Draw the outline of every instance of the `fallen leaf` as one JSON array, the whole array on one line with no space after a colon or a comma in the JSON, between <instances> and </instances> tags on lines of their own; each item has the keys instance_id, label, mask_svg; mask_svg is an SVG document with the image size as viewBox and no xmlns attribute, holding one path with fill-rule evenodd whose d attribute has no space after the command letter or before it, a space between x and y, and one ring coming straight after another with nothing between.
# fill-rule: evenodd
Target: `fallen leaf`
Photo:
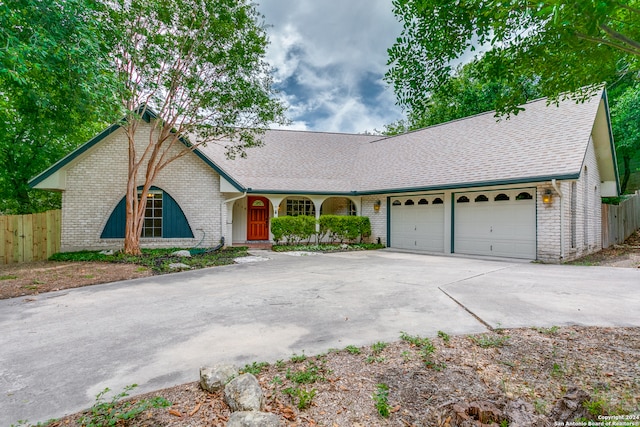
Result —
<instances>
[{"instance_id":1,"label":"fallen leaf","mask_svg":"<svg viewBox=\"0 0 640 427\"><path fill-rule=\"evenodd\" d=\"M177 410L171 409L167 412L170 412L168 413L177 417L182 417L182 414Z\"/></svg>"},{"instance_id":2,"label":"fallen leaf","mask_svg":"<svg viewBox=\"0 0 640 427\"><path fill-rule=\"evenodd\" d=\"M397 405L391 409L390 412L393 413L398 412L400 410L401 406L402 405Z\"/></svg>"},{"instance_id":3,"label":"fallen leaf","mask_svg":"<svg viewBox=\"0 0 640 427\"><path fill-rule=\"evenodd\" d=\"M190 417L194 415L196 413L197 413L200 408L202 403L198 403L195 407L189 414Z\"/></svg>"}]
</instances>

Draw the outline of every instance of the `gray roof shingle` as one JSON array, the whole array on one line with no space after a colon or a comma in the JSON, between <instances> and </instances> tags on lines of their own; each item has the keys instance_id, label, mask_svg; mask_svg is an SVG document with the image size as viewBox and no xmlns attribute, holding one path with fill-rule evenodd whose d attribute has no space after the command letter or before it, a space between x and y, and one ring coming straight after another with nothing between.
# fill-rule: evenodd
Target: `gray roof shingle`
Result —
<instances>
[{"instance_id":1,"label":"gray roof shingle","mask_svg":"<svg viewBox=\"0 0 640 427\"><path fill-rule=\"evenodd\" d=\"M569 100L548 106L545 98L525 104L525 110L507 119L496 119L493 112L481 114L393 137L277 130L267 131L263 138L263 147L247 150L248 158L226 159L223 145L212 144L198 149L244 187L272 192L331 193L393 191L429 188L447 188L509 182L531 182L536 180L577 176L581 168L602 94L598 94L584 104Z\"/></svg>"}]
</instances>

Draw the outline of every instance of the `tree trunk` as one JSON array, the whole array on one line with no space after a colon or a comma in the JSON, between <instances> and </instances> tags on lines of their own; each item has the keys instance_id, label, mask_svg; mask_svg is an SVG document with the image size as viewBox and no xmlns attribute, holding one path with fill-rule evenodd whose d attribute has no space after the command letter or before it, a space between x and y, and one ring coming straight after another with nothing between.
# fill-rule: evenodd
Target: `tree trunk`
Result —
<instances>
[{"instance_id":1,"label":"tree trunk","mask_svg":"<svg viewBox=\"0 0 640 427\"><path fill-rule=\"evenodd\" d=\"M138 203L137 189L135 183L135 173L134 177L130 177L127 184L127 188L125 204L126 217L125 226L124 253L128 255L141 255L140 244L141 227L139 227L141 220L138 214L139 209L137 209L139 202Z\"/></svg>"},{"instance_id":2,"label":"tree trunk","mask_svg":"<svg viewBox=\"0 0 640 427\"><path fill-rule=\"evenodd\" d=\"M629 155L624 155L623 153L623 163L624 171L623 180L621 184L621 194L624 194L630 178L631 172L630 166L631 156Z\"/></svg>"}]
</instances>

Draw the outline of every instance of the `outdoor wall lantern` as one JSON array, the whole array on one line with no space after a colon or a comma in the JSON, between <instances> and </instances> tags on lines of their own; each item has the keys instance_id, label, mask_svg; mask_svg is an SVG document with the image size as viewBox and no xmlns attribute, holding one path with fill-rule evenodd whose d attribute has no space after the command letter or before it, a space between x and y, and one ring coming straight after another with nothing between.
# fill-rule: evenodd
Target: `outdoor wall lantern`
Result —
<instances>
[{"instance_id":1,"label":"outdoor wall lantern","mask_svg":"<svg viewBox=\"0 0 640 427\"><path fill-rule=\"evenodd\" d=\"M548 204L552 203L552 193L550 189L546 189L542 196L542 200L544 204Z\"/></svg>"},{"instance_id":2,"label":"outdoor wall lantern","mask_svg":"<svg viewBox=\"0 0 640 427\"><path fill-rule=\"evenodd\" d=\"M375 212L378 212L380 209L381 205L381 201L379 200L378 200L374 202L373 207Z\"/></svg>"}]
</instances>

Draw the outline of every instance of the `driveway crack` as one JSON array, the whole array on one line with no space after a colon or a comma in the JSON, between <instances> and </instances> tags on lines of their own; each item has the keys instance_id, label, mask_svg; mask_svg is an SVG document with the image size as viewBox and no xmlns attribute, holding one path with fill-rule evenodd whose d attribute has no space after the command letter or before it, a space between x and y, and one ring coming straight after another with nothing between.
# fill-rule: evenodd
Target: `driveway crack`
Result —
<instances>
[{"instance_id":1,"label":"driveway crack","mask_svg":"<svg viewBox=\"0 0 640 427\"><path fill-rule=\"evenodd\" d=\"M488 323L455 298L444 290L443 288L439 286L438 289L454 302L458 305L483 325L490 331L494 332L496 330ZM487 272L483 272L463 279L448 283L442 286L446 286L462 282L481 276L499 271L513 267L511 266L507 266L505 267L493 270Z\"/></svg>"},{"instance_id":2,"label":"driveway crack","mask_svg":"<svg viewBox=\"0 0 640 427\"><path fill-rule=\"evenodd\" d=\"M479 322L484 325L487 329L493 332L494 328L480 317L473 312L463 304L457 300L445 291L440 287L437 288L463 309L467 312Z\"/></svg>"}]
</instances>

